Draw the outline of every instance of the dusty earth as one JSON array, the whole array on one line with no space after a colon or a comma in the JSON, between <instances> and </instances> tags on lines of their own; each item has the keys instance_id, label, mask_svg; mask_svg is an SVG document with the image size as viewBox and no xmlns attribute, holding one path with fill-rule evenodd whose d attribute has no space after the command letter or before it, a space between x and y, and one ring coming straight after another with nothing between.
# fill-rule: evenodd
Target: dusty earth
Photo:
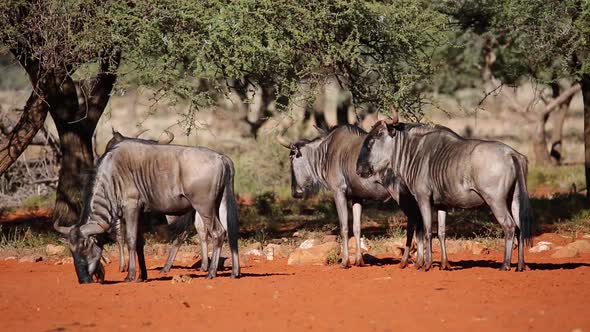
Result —
<instances>
[{"instance_id":1,"label":"dusty earth","mask_svg":"<svg viewBox=\"0 0 590 332\"><path fill-rule=\"evenodd\" d=\"M204 273L179 265L168 274L160 275L156 269L164 264L162 260L148 259L150 281L141 283L123 283L124 274L117 272L117 261L107 265L107 284L78 285L72 264L57 265L52 261L33 263L19 263L13 260L0 261L0 311L2 319L0 331L86 331L127 330L181 331L186 330L276 331L293 330L383 331L406 330L548 331L590 331L590 254L568 259L553 259L548 252L527 255L529 271L522 273L496 271L502 256L498 251L487 255L451 254L454 271L417 272L414 268L398 269L396 258L382 257L367 266L343 270L336 266L316 266L298 267L288 266L285 259L272 261L248 260L242 270L243 278L235 280L229 278L229 271L223 271L218 279L207 280ZM183 282L172 282L175 276L190 276Z\"/></svg>"}]
</instances>

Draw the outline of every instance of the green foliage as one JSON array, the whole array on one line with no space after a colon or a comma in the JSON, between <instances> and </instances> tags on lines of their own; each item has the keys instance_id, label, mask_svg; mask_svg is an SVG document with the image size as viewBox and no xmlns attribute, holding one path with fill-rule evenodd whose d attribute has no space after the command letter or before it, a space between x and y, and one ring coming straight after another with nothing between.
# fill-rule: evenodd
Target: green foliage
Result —
<instances>
[{"instance_id":1,"label":"green foliage","mask_svg":"<svg viewBox=\"0 0 590 332\"><path fill-rule=\"evenodd\" d=\"M32 57L49 67L67 68L70 74L114 50L122 50L123 58L119 85L138 84L150 86L158 91L154 100L165 98L173 102L182 99L190 101L185 126L191 129L195 111L215 104L218 96L227 92L227 79L246 79L250 88L262 84L273 86L276 98L292 99L302 83L311 87L308 98L313 98L313 92L329 79L337 78L343 87L351 92L356 105L368 104L386 111L391 105L403 112L420 114L420 85L426 84L432 72L431 64L432 50L444 41L445 17L418 0L392 0L377 2L359 0L331 1L246 0L242 1L212 0L201 1L183 0L157 0L133 2L105 1L99 6L91 0L41 1L8 0L0 3L0 42L11 49L28 48Z\"/></svg>"},{"instance_id":2,"label":"green foliage","mask_svg":"<svg viewBox=\"0 0 590 332\"><path fill-rule=\"evenodd\" d=\"M469 73L477 74L484 64L483 54L486 48L491 48L497 58L493 68L494 75L507 84L518 84L522 78L532 78L541 83L547 83L563 78L577 80L581 74L590 72L590 59L587 55L590 48L590 2L577 0L552 0L548 1L510 0L495 1L485 0L448 0L434 6L436 9L446 14L451 18L454 29L454 37L450 47L441 52L443 67L442 78L448 78L452 83L455 76L459 82ZM453 85L445 81L447 90L451 90L455 86L460 87L460 82ZM466 59L465 63L454 66L458 59ZM444 69L450 71L445 74Z\"/></svg>"}]
</instances>

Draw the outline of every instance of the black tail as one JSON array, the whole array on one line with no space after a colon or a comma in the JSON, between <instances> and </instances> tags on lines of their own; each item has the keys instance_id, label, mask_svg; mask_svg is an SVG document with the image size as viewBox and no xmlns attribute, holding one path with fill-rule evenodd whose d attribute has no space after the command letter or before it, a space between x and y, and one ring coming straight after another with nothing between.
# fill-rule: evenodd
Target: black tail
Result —
<instances>
[{"instance_id":1,"label":"black tail","mask_svg":"<svg viewBox=\"0 0 590 332\"><path fill-rule=\"evenodd\" d=\"M239 277L240 275L239 257L238 248L239 224L239 218L238 207L233 189L234 185L234 176L235 172L232 161L228 159L226 165L228 169L224 181L224 187L220 210L225 210L224 213L220 213L221 220L222 224L226 227L227 235L232 257L232 277Z\"/></svg>"},{"instance_id":2,"label":"black tail","mask_svg":"<svg viewBox=\"0 0 590 332\"><path fill-rule=\"evenodd\" d=\"M520 155L514 155L512 157L515 167L517 177L519 204L520 207L519 212L520 226L519 224L520 236L520 242L527 246L532 246L533 238L532 230L534 221L527 187L528 162L524 156Z\"/></svg>"}]
</instances>

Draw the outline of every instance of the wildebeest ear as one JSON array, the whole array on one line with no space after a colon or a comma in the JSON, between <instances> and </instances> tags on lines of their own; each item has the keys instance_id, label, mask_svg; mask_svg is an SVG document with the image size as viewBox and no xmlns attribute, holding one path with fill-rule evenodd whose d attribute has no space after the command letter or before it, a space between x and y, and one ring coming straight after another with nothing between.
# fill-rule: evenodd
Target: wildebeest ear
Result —
<instances>
[{"instance_id":1,"label":"wildebeest ear","mask_svg":"<svg viewBox=\"0 0 590 332\"><path fill-rule=\"evenodd\" d=\"M393 124L386 124L389 135L389 136L393 137L396 135L397 131L401 131L405 128L404 127L403 123L397 123Z\"/></svg>"}]
</instances>

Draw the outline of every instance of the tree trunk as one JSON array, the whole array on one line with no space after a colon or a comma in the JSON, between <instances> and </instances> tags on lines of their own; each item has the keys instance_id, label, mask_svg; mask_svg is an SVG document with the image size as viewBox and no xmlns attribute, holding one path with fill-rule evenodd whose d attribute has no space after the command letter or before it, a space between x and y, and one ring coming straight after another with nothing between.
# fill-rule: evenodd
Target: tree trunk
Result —
<instances>
[{"instance_id":1,"label":"tree trunk","mask_svg":"<svg viewBox=\"0 0 590 332\"><path fill-rule=\"evenodd\" d=\"M59 134L62 157L53 219L61 225L70 225L78 222L82 211L83 203L83 188L89 173L93 171L94 161L92 137L99 119L108 103L112 89L116 80L116 74L108 72L108 64L103 64L102 72L91 82L84 82L78 85L67 76L61 83L61 97L50 110L51 115L56 125ZM81 103L77 102L79 96L86 96Z\"/></svg>"},{"instance_id":2,"label":"tree trunk","mask_svg":"<svg viewBox=\"0 0 590 332\"><path fill-rule=\"evenodd\" d=\"M538 115L535 128L533 134L533 149L535 157L535 161L539 164L547 164L551 161L549 152L547 148L547 142L545 130L545 125L551 113L556 109L564 105L569 105L574 94L578 92L581 88L579 84L575 84L562 92L561 93L557 92L557 96L550 102L545 107L544 111Z\"/></svg>"},{"instance_id":3,"label":"tree trunk","mask_svg":"<svg viewBox=\"0 0 590 332\"><path fill-rule=\"evenodd\" d=\"M550 159L547 147L546 135L545 131L545 127L549 114L544 112L544 113L539 115L536 122L534 131L533 140L532 140L535 162L540 165L546 165L550 163Z\"/></svg>"},{"instance_id":4,"label":"tree trunk","mask_svg":"<svg viewBox=\"0 0 590 332\"><path fill-rule=\"evenodd\" d=\"M586 194L588 199L590 199L590 190L587 189L590 188L590 74L583 74L581 80L582 92L583 96L584 112L584 135L585 157L585 165L586 187Z\"/></svg>"},{"instance_id":5,"label":"tree trunk","mask_svg":"<svg viewBox=\"0 0 590 332\"><path fill-rule=\"evenodd\" d=\"M570 100L561 105L558 110L553 113L552 118L553 122L553 126L551 131L550 142L550 155L552 164L556 165L560 165L562 161L562 151L563 127L568 109L572 98L568 99ZM558 97L556 96L559 95L559 90L555 91L554 89L554 97Z\"/></svg>"}]
</instances>

